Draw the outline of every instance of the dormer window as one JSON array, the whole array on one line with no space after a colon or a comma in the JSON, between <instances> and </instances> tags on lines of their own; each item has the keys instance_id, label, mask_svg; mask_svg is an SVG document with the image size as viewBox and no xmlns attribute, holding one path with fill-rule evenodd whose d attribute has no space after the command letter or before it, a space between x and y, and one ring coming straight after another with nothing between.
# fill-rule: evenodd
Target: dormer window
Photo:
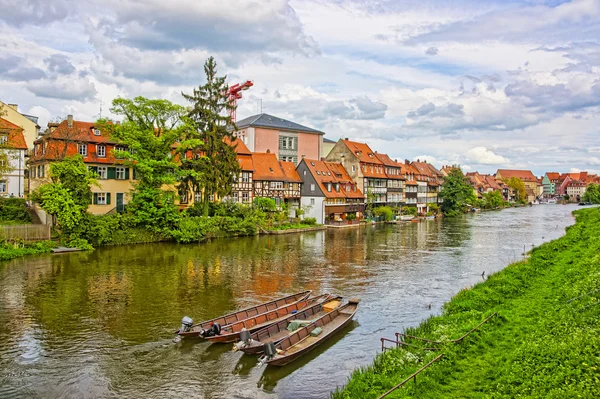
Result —
<instances>
[{"instance_id":1,"label":"dormer window","mask_svg":"<svg viewBox=\"0 0 600 399\"><path fill-rule=\"evenodd\" d=\"M101 133L100 129L93 129L93 132L95 136L100 136L101 134Z\"/></svg>"},{"instance_id":2,"label":"dormer window","mask_svg":"<svg viewBox=\"0 0 600 399\"><path fill-rule=\"evenodd\" d=\"M371 153L369 153L369 157L373 159L374 157L375 156Z\"/></svg>"},{"instance_id":3,"label":"dormer window","mask_svg":"<svg viewBox=\"0 0 600 399\"><path fill-rule=\"evenodd\" d=\"M320 175L320 172L318 171L315 172L317 173L315 174Z\"/></svg>"}]
</instances>

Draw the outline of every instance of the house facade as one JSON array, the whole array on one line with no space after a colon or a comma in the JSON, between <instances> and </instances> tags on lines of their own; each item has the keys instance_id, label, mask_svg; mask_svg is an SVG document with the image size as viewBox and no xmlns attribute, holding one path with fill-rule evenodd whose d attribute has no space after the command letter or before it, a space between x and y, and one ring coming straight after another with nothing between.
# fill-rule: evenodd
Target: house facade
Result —
<instances>
[{"instance_id":1,"label":"house facade","mask_svg":"<svg viewBox=\"0 0 600 399\"><path fill-rule=\"evenodd\" d=\"M29 149L33 148L33 142L37 139L39 132L38 117L21 113L19 112L17 104L7 104L1 101L0 102L0 116L9 122L23 129L23 133L27 147Z\"/></svg>"},{"instance_id":2,"label":"house facade","mask_svg":"<svg viewBox=\"0 0 600 399\"><path fill-rule=\"evenodd\" d=\"M343 165L352 180L358 184L358 189L362 192L365 197L366 202L372 202L375 206L384 205L387 201L387 176L385 172L385 166L367 144L351 141L346 138L339 140L330 152L326 159L328 162L338 162Z\"/></svg>"},{"instance_id":3,"label":"house facade","mask_svg":"<svg viewBox=\"0 0 600 399\"><path fill-rule=\"evenodd\" d=\"M27 164L29 169L30 189L34 190L42 184L49 182L50 164L76 154L81 154L86 165L98 175L98 185L91 188L93 195L93 203L89 206L88 211L93 214L105 214L112 211L122 211L129 199L134 176L131 168L125 166L121 160L116 159L113 153L115 149L125 149L117 146L107 133L102 131L91 122L75 121L70 114L67 119L58 124L49 124L49 131L34 142L34 146ZM37 213L43 212L38 206L34 204ZM46 215L40 215L41 220L46 220Z\"/></svg>"},{"instance_id":4,"label":"house facade","mask_svg":"<svg viewBox=\"0 0 600 399\"><path fill-rule=\"evenodd\" d=\"M346 220L351 213L358 220L363 217L365 208L364 196L341 163L306 159L301 161L296 170L303 181L301 203L306 212L305 217L314 217L319 224L342 222Z\"/></svg>"},{"instance_id":5,"label":"house facade","mask_svg":"<svg viewBox=\"0 0 600 399\"><path fill-rule=\"evenodd\" d=\"M529 170L519 170L499 169L495 175L496 178L501 180L506 181L511 178L517 178L521 180L524 184L526 190L527 196L527 202L531 203L535 201L538 197L538 188L539 182L537 177Z\"/></svg>"},{"instance_id":6,"label":"house facade","mask_svg":"<svg viewBox=\"0 0 600 399\"><path fill-rule=\"evenodd\" d=\"M396 207L405 205L405 191L406 187L405 183L405 179L402 174L402 165L395 160L393 160L386 154L375 153L376 157L383 163L385 173L387 177L387 194L386 203L387 205Z\"/></svg>"},{"instance_id":7,"label":"house facade","mask_svg":"<svg viewBox=\"0 0 600 399\"><path fill-rule=\"evenodd\" d=\"M263 197L273 199L278 207L282 206L286 204L291 213L300 206L302 180L295 169L295 165L291 162L279 161L274 153L253 153L252 156L254 172L252 177L253 187L253 198Z\"/></svg>"},{"instance_id":8,"label":"house facade","mask_svg":"<svg viewBox=\"0 0 600 399\"><path fill-rule=\"evenodd\" d=\"M588 183L584 181L578 180L570 180L566 186L566 193L569 197L569 201L574 202L580 202L582 198L586 191Z\"/></svg>"},{"instance_id":9,"label":"house facade","mask_svg":"<svg viewBox=\"0 0 600 399\"><path fill-rule=\"evenodd\" d=\"M14 124L6 119L0 118L0 151L5 152L9 167L6 171L0 178L0 196L17 197L24 197L27 188L26 181L26 162L25 157L28 148L25 140L23 128Z\"/></svg>"},{"instance_id":10,"label":"house facade","mask_svg":"<svg viewBox=\"0 0 600 399\"><path fill-rule=\"evenodd\" d=\"M269 114L261 113L238 121L236 135L247 147L251 152L264 153L268 152L274 154L278 160L291 162L297 165L302 158L321 159L323 152L323 132Z\"/></svg>"},{"instance_id":11,"label":"house facade","mask_svg":"<svg viewBox=\"0 0 600 399\"><path fill-rule=\"evenodd\" d=\"M559 182L560 178L560 174L557 172L548 172L542 177L543 193L543 197L548 198L554 197L557 193L556 191L556 187Z\"/></svg>"},{"instance_id":12,"label":"house facade","mask_svg":"<svg viewBox=\"0 0 600 399\"><path fill-rule=\"evenodd\" d=\"M441 189L444 176L442 172L438 170L428 162L418 160L411 163L412 166L418 171L420 176L426 181L425 210L425 212L429 211L429 206L432 204L438 204L442 202L441 198L439 198L438 194Z\"/></svg>"}]
</instances>

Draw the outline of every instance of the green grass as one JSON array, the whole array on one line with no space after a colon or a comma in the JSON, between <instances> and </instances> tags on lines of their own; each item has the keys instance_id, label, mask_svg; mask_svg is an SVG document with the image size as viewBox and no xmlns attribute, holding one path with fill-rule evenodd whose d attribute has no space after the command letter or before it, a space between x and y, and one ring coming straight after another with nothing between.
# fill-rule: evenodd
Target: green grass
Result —
<instances>
[{"instance_id":1,"label":"green grass","mask_svg":"<svg viewBox=\"0 0 600 399\"><path fill-rule=\"evenodd\" d=\"M346 386L331 394L332 398L377 398L439 354L444 352L444 357L419 375L417 384L411 382L390 394L388 398L412 397L419 398L501 398L528 397L563 398L596 398L600 390L600 209L592 208L575 212L577 223L569 228L565 236L534 249L528 259L511 265L469 290L463 290L445 305L442 315L430 318L417 327L409 329L405 333L444 342L436 352L424 351L423 345L410 341L415 347L388 351L377 356L372 365L355 371ZM499 314L459 344L449 342L465 333L495 311Z\"/></svg>"},{"instance_id":2,"label":"green grass","mask_svg":"<svg viewBox=\"0 0 600 399\"><path fill-rule=\"evenodd\" d=\"M40 254L45 253L50 253L52 248L54 248L58 245L52 241L42 241L34 243L19 244L15 245L8 243L0 244L0 260L9 260L28 255Z\"/></svg>"},{"instance_id":3,"label":"green grass","mask_svg":"<svg viewBox=\"0 0 600 399\"><path fill-rule=\"evenodd\" d=\"M320 227L322 225L314 224L292 223L287 223L287 222L280 225L273 225L267 228L267 230L280 230L301 229L307 229L316 227Z\"/></svg>"}]
</instances>

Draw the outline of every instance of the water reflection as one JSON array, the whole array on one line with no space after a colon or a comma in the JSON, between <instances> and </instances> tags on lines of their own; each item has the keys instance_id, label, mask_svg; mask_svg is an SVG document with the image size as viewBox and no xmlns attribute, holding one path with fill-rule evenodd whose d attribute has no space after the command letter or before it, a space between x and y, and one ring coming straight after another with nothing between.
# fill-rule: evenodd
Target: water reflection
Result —
<instances>
[{"instance_id":1,"label":"water reflection","mask_svg":"<svg viewBox=\"0 0 600 399\"><path fill-rule=\"evenodd\" d=\"M91 252L24 258L0 264L0 397L56 397L60 396L95 397L197 396L212 397L294 397L301 386L305 397L321 397L345 382L353 368L368 363L379 348L379 337L387 336L436 312L457 290L481 280L481 272L491 273L520 258L524 249L562 235L565 226L572 223L571 206L541 206L466 216L462 218L278 236L255 237L216 241L200 245L159 244L106 248ZM304 289L361 298L357 321L298 361L281 369L258 367L256 359L231 350L231 345L212 345L200 340L185 340L174 345L171 340L183 314L199 321Z\"/></svg>"}]
</instances>

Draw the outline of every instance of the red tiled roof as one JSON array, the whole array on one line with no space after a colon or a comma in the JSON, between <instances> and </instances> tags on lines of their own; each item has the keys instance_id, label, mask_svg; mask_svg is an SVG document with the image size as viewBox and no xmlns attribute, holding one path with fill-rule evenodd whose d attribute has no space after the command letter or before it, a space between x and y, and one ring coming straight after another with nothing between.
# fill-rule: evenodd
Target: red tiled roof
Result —
<instances>
[{"instance_id":1,"label":"red tiled roof","mask_svg":"<svg viewBox=\"0 0 600 399\"><path fill-rule=\"evenodd\" d=\"M27 150L27 145L23 133L24 129L3 118L0 118L0 133L8 133L7 143L7 147L14 149Z\"/></svg>"},{"instance_id":2,"label":"red tiled roof","mask_svg":"<svg viewBox=\"0 0 600 399\"><path fill-rule=\"evenodd\" d=\"M532 182L537 182L537 179L530 170L515 170L503 169L499 169L496 174L500 174L503 179L509 179L513 177L519 178L523 181Z\"/></svg>"},{"instance_id":3,"label":"red tiled roof","mask_svg":"<svg viewBox=\"0 0 600 399\"><path fill-rule=\"evenodd\" d=\"M554 180L558 180L560 178L560 174L557 172L547 172L546 174L551 181Z\"/></svg>"},{"instance_id":4,"label":"red tiled roof","mask_svg":"<svg viewBox=\"0 0 600 399\"><path fill-rule=\"evenodd\" d=\"M302 180L296 170L296 166L293 162L281 161L280 162L280 163L288 182L302 182Z\"/></svg>"},{"instance_id":5,"label":"red tiled roof","mask_svg":"<svg viewBox=\"0 0 600 399\"><path fill-rule=\"evenodd\" d=\"M232 142L229 138L225 137L224 142L229 144L235 147L236 153L239 155L252 155L252 153L245 144L239 138L235 138Z\"/></svg>"},{"instance_id":6,"label":"red tiled roof","mask_svg":"<svg viewBox=\"0 0 600 399\"><path fill-rule=\"evenodd\" d=\"M402 174L402 164L399 163L393 160L386 154L375 153L375 156L383 163L385 167L392 169L397 169L398 174L386 173L386 177L389 179L405 180Z\"/></svg>"},{"instance_id":7,"label":"red tiled roof","mask_svg":"<svg viewBox=\"0 0 600 399\"><path fill-rule=\"evenodd\" d=\"M280 162L274 153L253 153L252 158L254 169L253 180L258 181L271 181L294 182L300 182L302 181L297 174L294 167L294 172L289 171L290 165L286 162Z\"/></svg>"},{"instance_id":8,"label":"red tiled roof","mask_svg":"<svg viewBox=\"0 0 600 399\"><path fill-rule=\"evenodd\" d=\"M49 133L36 141L51 139L64 140L79 142L102 143L108 143L115 144L115 141L111 139L108 132L100 131L100 135L95 135L94 131L96 127L94 122L73 121L72 127L68 127L68 121L64 119L52 133Z\"/></svg>"},{"instance_id":9,"label":"red tiled roof","mask_svg":"<svg viewBox=\"0 0 600 399\"><path fill-rule=\"evenodd\" d=\"M322 191L326 198L364 198L363 193L357 188L355 183L353 182L343 166L337 162L330 162L306 159L302 160ZM340 184L340 191L335 191L335 184ZM328 191L327 186L330 182L332 185L332 190ZM350 190L346 190L348 185L350 185Z\"/></svg>"},{"instance_id":10,"label":"red tiled roof","mask_svg":"<svg viewBox=\"0 0 600 399\"><path fill-rule=\"evenodd\" d=\"M376 157L374 152L370 148L367 144L355 142L347 140L342 140L346 145L356 156L360 161L360 162L376 164L382 164L382 162Z\"/></svg>"}]
</instances>

